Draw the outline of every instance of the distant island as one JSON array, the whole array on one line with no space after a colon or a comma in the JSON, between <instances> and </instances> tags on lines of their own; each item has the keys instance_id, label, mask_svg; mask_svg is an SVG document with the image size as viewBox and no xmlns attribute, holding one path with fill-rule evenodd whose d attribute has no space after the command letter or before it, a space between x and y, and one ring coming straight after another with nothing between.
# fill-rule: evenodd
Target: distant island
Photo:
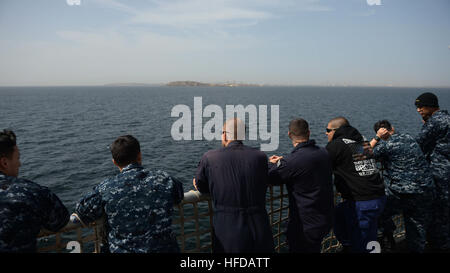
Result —
<instances>
[{"instance_id":1,"label":"distant island","mask_svg":"<svg viewBox=\"0 0 450 273\"><path fill-rule=\"evenodd\" d=\"M244 87L242 86L248 87L252 86L253 87L258 86L258 87L263 85L258 84L238 83L205 83L193 81L173 81L175 82L170 82L165 85L168 86L187 86L206 87Z\"/></svg>"}]
</instances>

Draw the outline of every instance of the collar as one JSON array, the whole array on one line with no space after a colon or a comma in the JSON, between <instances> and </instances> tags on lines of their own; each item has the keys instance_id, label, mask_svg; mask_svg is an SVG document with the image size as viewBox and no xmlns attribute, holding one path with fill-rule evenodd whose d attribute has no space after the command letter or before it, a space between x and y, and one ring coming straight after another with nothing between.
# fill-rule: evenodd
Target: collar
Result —
<instances>
[{"instance_id":1,"label":"collar","mask_svg":"<svg viewBox=\"0 0 450 273\"><path fill-rule=\"evenodd\" d=\"M438 115L444 114L448 114L448 111L446 110L441 109L436 111L431 115L433 116L437 114Z\"/></svg>"},{"instance_id":2,"label":"collar","mask_svg":"<svg viewBox=\"0 0 450 273\"><path fill-rule=\"evenodd\" d=\"M314 142L316 141L312 139L310 140L309 140L305 142L298 143L294 148L291 153L293 153L300 149L304 147L310 146L314 146L316 142Z\"/></svg>"},{"instance_id":3,"label":"collar","mask_svg":"<svg viewBox=\"0 0 450 273\"><path fill-rule=\"evenodd\" d=\"M425 126L426 123L429 123L432 118L433 120L437 118L439 118L439 116L448 114L448 112L449 111L445 110L440 109L440 110L435 111L425 122L423 126Z\"/></svg>"},{"instance_id":4,"label":"collar","mask_svg":"<svg viewBox=\"0 0 450 273\"><path fill-rule=\"evenodd\" d=\"M122 169L122 173L123 173L130 170L135 169L141 169L143 168L142 165L141 165L137 163L132 163L128 165Z\"/></svg>"},{"instance_id":5,"label":"collar","mask_svg":"<svg viewBox=\"0 0 450 273\"><path fill-rule=\"evenodd\" d=\"M236 140L231 142L225 147L231 147L241 145L243 145L243 142L239 140Z\"/></svg>"}]
</instances>

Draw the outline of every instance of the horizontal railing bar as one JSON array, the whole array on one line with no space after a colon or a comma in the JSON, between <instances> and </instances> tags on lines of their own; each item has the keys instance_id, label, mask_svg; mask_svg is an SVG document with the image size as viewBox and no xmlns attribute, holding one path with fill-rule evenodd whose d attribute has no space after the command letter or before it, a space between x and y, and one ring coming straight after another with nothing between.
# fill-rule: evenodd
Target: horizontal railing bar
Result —
<instances>
[{"instance_id":1,"label":"horizontal railing bar","mask_svg":"<svg viewBox=\"0 0 450 273\"><path fill-rule=\"evenodd\" d=\"M288 207L279 208L272 211L269 211L268 213L269 215L280 212L280 211L288 209L290 207L286 206Z\"/></svg>"},{"instance_id":2,"label":"horizontal railing bar","mask_svg":"<svg viewBox=\"0 0 450 273\"><path fill-rule=\"evenodd\" d=\"M288 220L288 217L283 218L282 220L278 220L272 223L271 225L274 226Z\"/></svg>"},{"instance_id":3,"label":"horizontal railing bar","mask_svg":"<svg viewBox=\"0 0 450 273\"><path fill-rule=\"evenodd\" d=\"M207 244L209 245L205 245L197 249L198 248L194 249L185 250L185 253L196 253L200 250L202 250L211 249L212 245L213 244Z\"/></svg>"},{"instance_id":4,"label":"horizontal railing bar","mask_svg":"<svg viewBox=\"0 0 450 273\"><path fill-rule=\"evenodd\" d=\"M177 238L179 237L184 238L188 238L198 236L200 236L207 233L212 231L212 229L207 229L209 230L204 230L196 232L189 233L182 236L177 236Z\"/></svg>"},{"instance_id":5,"label":"horizontal railing bar","mask_svg":"<svg viewBox=\"0 0 450 273\"><path fill-rule=\"evenodd\" d=\"M48 230L42 229L38 235L38 238L42 237L46 237L51 235L55 235L57 233L65 233L72 232L80 228L85 229L89 228L93 228L96 226L102 226L104 222L104 218L103 218L93 223L88 225L89 226L84 226L80 223L74 223L70 221L67 224L67 225L58 231L57 232L53 232Z\"/></svg>"},{"instance_id":6,"label":"horizontal railing bar","mask_svg":"<svg viewBox=\"0 0 450 273\"><path fill-rule=\"evenodd\" d=\"M103 225L104 218L102 218L84 227L82 223L74 223L70 221L69 221L65 227L56 232L49 231L44 229L41 230L37 237L37 238L51 236L49 235L54 235L58 233L67 233L75 230L79 228L92 228L96 226L100 226ZM175 206L176 207L180 205L188 204L193 203L204 201L208 201L209 199L209 195L204 194L200 194L199 192L190 191L185 193L184 194L184 198L180 204ZM209 212L208 214L205 214L205 216L209 216Z\"/></svg>"},{"instance_id":7,"label":"horizontal railing bar","mask_svg":"<svg viewBox=\"0 0 450 273\"><path fill-rule=\"evenodd\" d=\"M286 195L275 197L274 197L270 199L266 199L267 202L278 200L283 199L283 200L287 200L288 196L287 193Z\"/></svg>"},{"instance_id":8,"label":"horizontal railing bar","mask_svg":"<svg viewBox=\"0 0 450 273\"><path fill-rule=\"evenodd\" d=\"M191 216L185 217L183 218L184 222L196 221L194 220L199 219L201 219L206 218L214 214L210 213L206 213L208 214L203 214L197 215L200 217ZM175 223L180 223L181 219L177 218L172 221L172 223L177 224Z\"/></svg>"}]
</instances>

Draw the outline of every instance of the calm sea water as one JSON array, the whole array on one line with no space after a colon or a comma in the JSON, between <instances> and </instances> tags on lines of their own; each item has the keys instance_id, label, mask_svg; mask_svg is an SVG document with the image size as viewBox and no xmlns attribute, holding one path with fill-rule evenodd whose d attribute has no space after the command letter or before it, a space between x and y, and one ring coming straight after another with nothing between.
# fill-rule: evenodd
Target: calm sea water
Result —
<instances>
[{"instance_id":1,"label":"calm sea water","mask_svg":"<svg viewBox=\"0 0 450 273\"><path fill-rule=\"evenodd\" d=\"M414 106L414 99L424 91L433 91L439 98L442 109L450 109L450 89L435 89L429 90L409 88L273 87L208 88L182 87L1 87L0 92L0 129L9 128L16 132L22 161L20 176L46 186L56 193L71 211L82 196L106 178L119 172L112 164L108 145L118 136L131 133L140 141L144 166L151 169L163 169L184 181L185 192L192 189L191 181L201 155L208 150L220 147L220 141L173 141L171 135L171 126L178 118L171 118L171 108L178 104L187 104L193 110L194 96L202 96L204 107L209 104L217 104L225 110L225 105L280 105L280 144L278 150L267 154L288 154L292 148L290 141L287 137L288 123L292 118L303 117L309 122L312 136L321 146L326 145L325 129L328 121L335 116L346 116L352 125L368 138L373 136L373 124L380 119L389 119L397 130L416 135L423 123ZM249 141L249 145L259 147L258 141ZM210 119L205 118L204 123Z\"/></svg>"}]
</instances>

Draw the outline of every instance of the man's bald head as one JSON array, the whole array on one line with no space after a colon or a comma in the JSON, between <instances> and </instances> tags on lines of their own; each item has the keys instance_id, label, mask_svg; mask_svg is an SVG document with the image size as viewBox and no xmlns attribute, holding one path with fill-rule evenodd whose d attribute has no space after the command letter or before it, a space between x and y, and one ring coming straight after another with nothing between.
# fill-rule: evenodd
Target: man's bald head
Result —
<instances>
[{"instance_id":1,"label":"man's bald head","mask_svg":"<svg viewBox=\"0 0 450 273\"><path fill-rule=\"evenodd\" d=\"M333 119L328 123L330 127L334 128L335 129L339 128L345 125L350 125L348 121L345 117L337 117Z\"/></svg>"},{"instance_id":2,"label":"man's bald head","mask_svg":"<svg viewBox=\"0 0 450 273\"><path fill-rule=\"evenodd\" d=\"M245 138L245 124L241 119L237 118L233 118L226 121L223 127L223 131L225 132L227 141L228 140L244 140Z\"/></svg>"},{"instance_id":3,"label":"man's bald head","mask_svg":"<svg viewBox=\"0 0 450 273\"><path fill-rule=\"evenodd\" d=\"M346 125L350 125L347 119L343 117L337 117L331 120L330 120L327 126L327 130L325 134L327 135L328 141L329 142L331 142L334 136L335 131L339 128Z\"/></svg>"}]
</instances>

